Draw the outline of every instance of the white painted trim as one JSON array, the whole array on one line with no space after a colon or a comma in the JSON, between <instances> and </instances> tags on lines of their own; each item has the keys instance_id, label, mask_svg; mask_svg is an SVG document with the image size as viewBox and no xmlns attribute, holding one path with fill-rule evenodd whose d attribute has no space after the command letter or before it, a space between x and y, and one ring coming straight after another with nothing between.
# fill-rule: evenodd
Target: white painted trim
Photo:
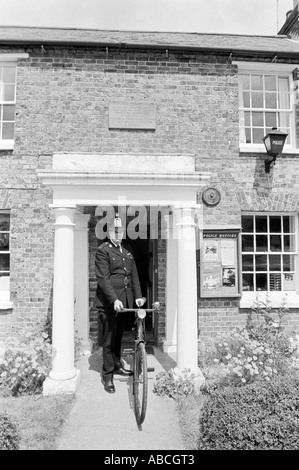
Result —
<instances>
[{"instance_id":1,"label":"white painted trim","mask_svg":"<svg viewBox=\"0 0 299 470\"><path fill-rule=\"evenodd\" d=\"M239 151L242 153L261 153L267 155L266 152L265 147L264 145L254 144L239 144ZM299 150L298 148L288 147L286 146L283 150L282 154L284 155L291 154L299 154Z\"/></svg>"},{"instance_id":2,"label":"white painted trim","mask_svg":"<svg viewBox=\"0 0 299 470\"><path fill-rule=\"evenodd\" d=\"M283 291L275 292L264 291L262 292L243 292L242 297L240 301L240 308L251 308L256 300L258 293L258 299L263 302L266 302L267 297L273 308L277 308L281 306L284 298L286 298L286 308L299 308L299 295L294 292L281 292Z\"/></svg>"},{"instance_id":3,"label":"white painted trim","mask_svg":"<svg viewBox=\"0 0 299 470\"><path fill-rule=\"evenodd\" d=\"M0 139L0 150L10 150L14 149L14 140L10 139Z\"/></svg>"},{"instance_id":4,"label":"white painted trim","mask_svg":"<svg viewBox=\"0 0 299 470\"><path fill-rule=\"evenodd\" d=\"M238 66L239 71L251 71L249 72L256 71L260 71L258 72L264 71L276 73L280 71L292 73L291 72L298 67L297 66L296 64L284 64L270 63L254 62L236 61L232 61L232 64Z\"/></svg>"},{"instance_id":5,"label":"white painted trim","mask_svg":"<svg viewBox=\"0 0 299 470\"><path fill-rule=\"evenodd\" d=\"M5 61L12 62L16 62L18 58L19 59L27 59L29 58L29 54L27 53L0 53L0 62L7 62Z\"/></svg>"},{"instance_id":6,"label":"white painted trim","mask_svg":"<svg viewBox=\"0 0 299 470\"><path fill-rule=\"evenodd\" d=\"M7 310L12 309L14 305L13 306L13 302L9 301L0 300L0 311L3 310Z\"/></svg>"}]
</instances>

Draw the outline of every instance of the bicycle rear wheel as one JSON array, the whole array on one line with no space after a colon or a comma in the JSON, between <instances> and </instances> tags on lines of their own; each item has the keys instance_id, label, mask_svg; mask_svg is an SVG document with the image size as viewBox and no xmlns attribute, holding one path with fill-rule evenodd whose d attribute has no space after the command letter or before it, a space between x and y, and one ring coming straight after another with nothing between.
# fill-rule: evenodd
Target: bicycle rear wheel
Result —
<instances>
[{"instance_id":1,"label":"bicycle rear wheel","mask_svg":"<svg viewBox=\"0 0 299 470\"><path fill-rule=\"evenodd\" d=\"M142 424L145 418L147 405L148 384L147 363L147 358L146 354L145 345L143 342L139 342L136 348L134 362L134 376L133 383L134 405L134 409L136 420L138 425Z\"/></svg>"}]
</instances>

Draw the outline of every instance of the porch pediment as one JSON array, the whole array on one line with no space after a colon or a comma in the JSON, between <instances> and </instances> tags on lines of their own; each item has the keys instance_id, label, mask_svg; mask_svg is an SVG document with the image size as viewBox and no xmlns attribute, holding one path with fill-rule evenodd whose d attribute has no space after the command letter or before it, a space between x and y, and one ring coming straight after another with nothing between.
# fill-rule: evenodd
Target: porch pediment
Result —
<instances>
[{"instance_id":1,"label":"porch pediment","mask_svg":"<svg viewBox=\"0 0 299 470\"><path fill-rule=\"evenodd\" d=\"M120 198L125 200L126 204L147 204L162 205L171 203L196 204L196 194L199 190L210 178L210 172L197 172L195 168L195 156L188 154L181 155L167 154L160 155L154 154L96 154L58 153L53 155L52 169L43 169L36 171L44 184L49 185L53 190L53 204L65 206L87 204L92 205L102 203L116 204L120 202Z\"/></svg>"}]
</instances>

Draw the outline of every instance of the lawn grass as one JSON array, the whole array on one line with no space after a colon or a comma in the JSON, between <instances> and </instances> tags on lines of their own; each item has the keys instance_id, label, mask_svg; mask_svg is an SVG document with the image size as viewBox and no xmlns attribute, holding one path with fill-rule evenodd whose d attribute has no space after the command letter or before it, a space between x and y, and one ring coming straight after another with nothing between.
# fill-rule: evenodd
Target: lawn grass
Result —
<instances>
[{"instance_id":1,"label":"lawn grass","mask_svg":"<svg viewBox=\"0 0 299 470\"><path fill-rule=\"evenodd\" d=\"M72 394L68 395L60 395L45 397L41 395L31 396L12 397L0 396L0 412L6 412L17 426L20 434L20 446L19 450L55 450L62 430L62 426L69 414L75 402L75 395Z\"/></svg>"}]
</instances>

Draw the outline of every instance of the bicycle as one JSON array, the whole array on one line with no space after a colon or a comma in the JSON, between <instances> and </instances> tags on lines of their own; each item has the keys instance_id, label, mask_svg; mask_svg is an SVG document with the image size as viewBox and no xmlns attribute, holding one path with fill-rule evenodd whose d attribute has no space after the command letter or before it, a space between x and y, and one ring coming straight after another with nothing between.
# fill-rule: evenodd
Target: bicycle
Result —
<instances>
[{"instance_id":1,"label":"bicycle","mask_svg":"<svg viewBox=\"0 0 299 470\"><path fill-rule=\"evenodd\" d=\"M134 412L138 426L140 426L144 421L147 407L148 385L148 372L154 371L154 368L147 368L147 357L145 345L146 344L145 329L145 318L148 313L157 311L159 307L159 302L153 302L153 309L133 308L124 308L119 311L122 312L135 312L135 330L134 349L130 348L126 348L122 351L124 356L133 356L133 384Z\"/></svg>"}]
</instances>

